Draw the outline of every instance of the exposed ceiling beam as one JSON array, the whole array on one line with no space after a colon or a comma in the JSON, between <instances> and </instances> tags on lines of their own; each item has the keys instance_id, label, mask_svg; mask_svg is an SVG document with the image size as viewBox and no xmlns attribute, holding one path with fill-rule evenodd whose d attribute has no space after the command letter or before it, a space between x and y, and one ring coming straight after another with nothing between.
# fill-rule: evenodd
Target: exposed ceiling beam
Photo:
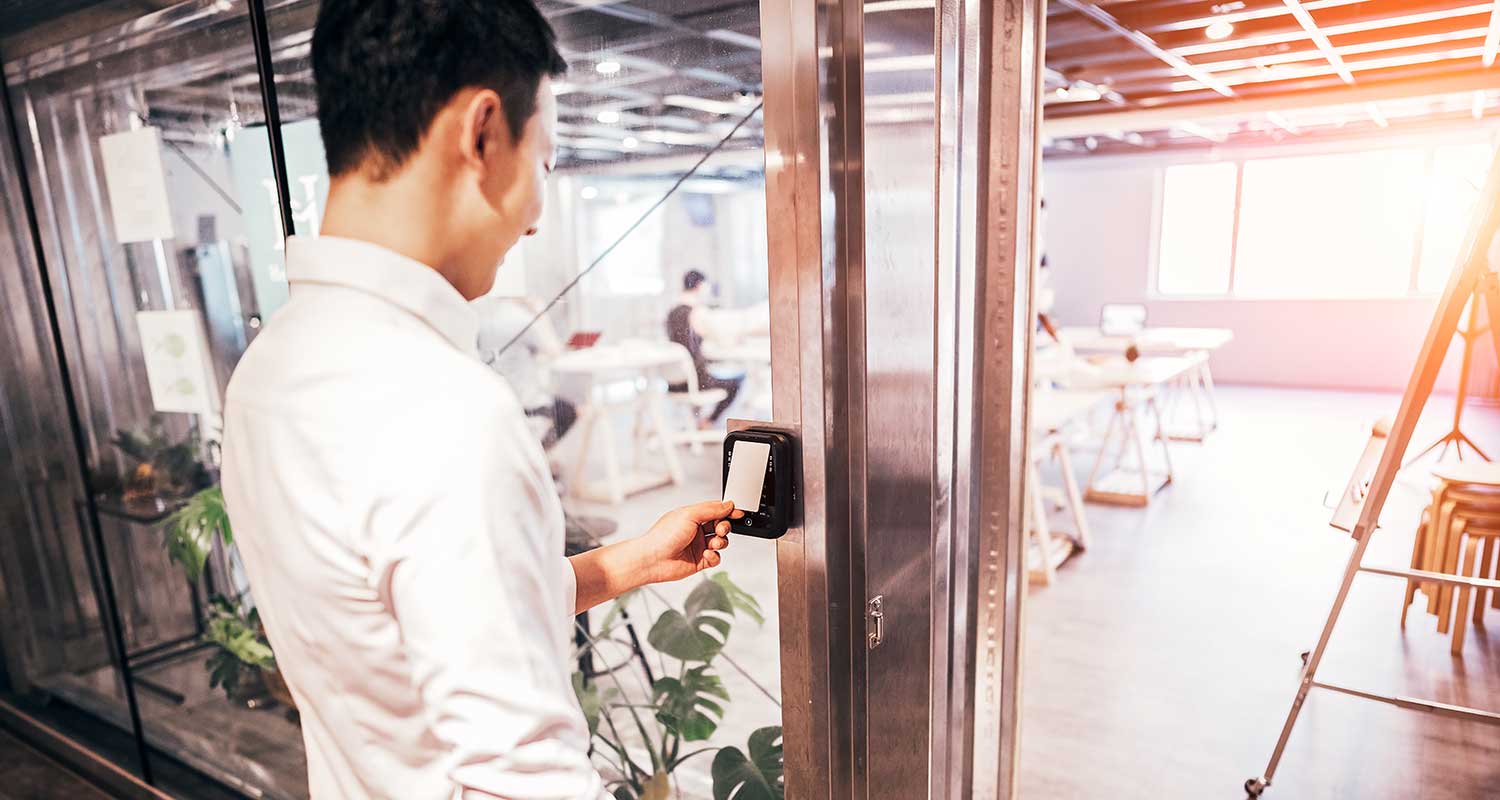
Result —
<instances>
[{"instance_id":1,"label":"exposed ceiling beam","mask_svg":"<svg viewBox=\"0 0 1500 800\"><path fill-rule=\"evenodd\" d=\"M1393 100L1471 92L1476 90L1493 88L1494 78L1492 73L1473 71L1465 74L1427 80L1327 89L1270 97L1215 101L1141 110L1108 112L1046 119L1043 126L1044 135L1059 139L1108 134L1113 131L1163 130L1179 126L1182 121L1202 121L1220 119L1240 119L1264 112L1381 102Z\"/></svg>"},{"instance_id":2,"label":"exposed ceiling beam","mask_svg":"<svg viewBox=\"0 0 1500 800\"><path fill-rule=\"evenodd\" d=\"M1282 113L1274 111L1269 111L1265 116L1268 121L1278 128L1292 135L1300 135L1301 131L1286 118Z\"/></svg>"},{"instance_id":3,"label":"exposed ceiling beam","mask_svg":"<svg viewBox=\"0 0 1500 800\"><path fill-rule=\"evenodd\" d=\"M1176 124L1176 129L1194 136L1216 143L1223 143L1229 138L1226 133L1215 131L1195 122L1185 121Z\"/></svg>"},{"instance_id":4,"label":"exposed ceiling beam","mask_svg":"<svg viewBox=\"0 0 1500 800\"><path fill-rule=\"evenodd\" d=\"M1303 5L1301 0L1283 0L1284 4L1290 11L1326 59L1346 84L1353 85L1356 80L1325 33L1320 29L1308 10Z\"/></svg>"},{"instance_id":5,"label":"exposed ceiling beam","mask_svg":"<svg viewBox=\"0 0 1500 800\"><path fill-rule=\"evenodd\" d=\"M1350 61L1347 68L1357 73L1418 67L1424 65L1454 64L1479 57L1483 50L1477 45L1473 47L1446 48ZM1287 66L1279 70L1262 72L1250 70L1220 76L1223 80L1243 92L1250 86L1272 84L1336 74L1333 67L1320 63L1307 66ZM1173 93L1188 91L1198 88L1190 81L1179 81L1168 88Z\"/></svg>"},{"instance_id":6,"label":"exposed ceiling beam","mask_svg":"<svg viewBox=\"0 0 1500 800\"><path fill-rule=\"evenodd\" d=\"M1076 11L1115 33L1207 87L1228 98L1236 97L1234 90L1211 74L1197 67L1183 58L1163 48L1147 35L1125 25L1107 11L1086 0L1057 0L1061 4Z\"/></svg>"},{"instance_id":7,"label":"exposed ceiling beam","mask_svg":"<svg viewBox=\"0 0 1500 800\"><path fill-rule=\"evenodd\" d=\"M1460 6L1444 5L1433 7L1415 7L1408 5L1403 10L1377 15L1354 15L1345 20L1330 24L1326 19L1319 27L1327 36L1341 36L1345 34L1404 27L1428 22L1486 15L1494 8L1492 3L1470 3ZM1299 28L1293 30L1236 37L1220 42L1197 42L1173 48L1173 51L1185 56L1192 56L1237 49L1266 47L1298 42L1307 38L1306 32Z\"/></svg>"},{"instance_id":8,"label":"exposed ceiling beam","mask_svg":"<svg viewBox=\"0 0 1500 800\"><path fill-rule=\"evenodd\" d=\"M1492 10L1485 42L1485 50L1482 58L1484 66L1488 68L1495 66L1500 55L1500 0L1496 1Z\"/></svg>"},{"instance_id":9,"label":"exposed ceiling beam","mask_svg":"<svg viewBox=\"0 0 1500 800\"><path fill-rule=\"evenodd\" d=\"M1347 62L1352 57L1386 53L1395 56L1400 51L1416 56L1425 52L1451 50L1460 45L1479 45L1486 35L1486 28L1481 26L1423 32L1391 39L1388 31L1378 38L1364 33L1351 43L1349 36L1334 51ZM1234 86L1233 72L1243 70L1277 70L1284 66L1310 62L1324 67L1328 60L1315 48L1289 49L1269 55L1254 55L1254 50L1238 51L1240 57L1198 62L1198 67L1218 75ZM1088 67L1076 67L1071 70L1074 77L1087 80L1108 78L1112 85L1120 87L1141 86L1166 83L1177 78L1174 71L1157 61L1142 59ZM1062 72L1052 69L1063 82Z\"/></svg>"}]
</instances>

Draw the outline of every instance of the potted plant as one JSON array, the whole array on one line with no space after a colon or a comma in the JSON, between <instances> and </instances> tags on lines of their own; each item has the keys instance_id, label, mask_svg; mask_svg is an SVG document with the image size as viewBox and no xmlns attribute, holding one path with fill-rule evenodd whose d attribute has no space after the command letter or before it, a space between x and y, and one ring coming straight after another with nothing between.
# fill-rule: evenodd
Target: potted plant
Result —
<instances>
[{"instance_id":1,"label":"potted plant","mask_svg":"<svg viewBox=\"0 0 1500 800\"><path fill-rule=\"evenodd\" d=\"M699 746L714 734L731 698L715 667L731 632L733 621L742 615L763 624L763 615L756 600L721 572L697 584L680 609L668 608L657 617L647 637L653 649L675 661L676 673L658 678L648 688L642 679L633 686L618 679L608 686L575 673L573 683L596 746L594 751L609 779L609 787L616 800L665 800L672 792L675 772L691 760L714 754L710 767L715 800L784 800L782 733L778 725L759 729L750 735L746 748ZM619 611L628 596L620 598L583 649L592 649L608 639L621 618Z\"/></svg>"},{"instance_id":2,"label":"potted plant","mask_svg":"<svg viewBox=\"0 0 1500 800\"><path fill-rule=\"evenodd\" d=\"M210 602L204 640L217 648L205 665L210 674L210 686L223 689L230 700L252 704L267 696L294 710L295 706L290 692L276 667L275 660L257 610L248 607L242 598L215 595ZM184 506L168 518L162 528L169 557L179 565L189 582L196 582L201 576L216 539L226 548L233 544L233 533L220 486L212 486L193 495Z\"/></svg>"},{"instance_id":3,"label":"potted plant","mask_svg":"<svg viewBox=\"0 0 1500 800\"><path fill-rule=\"evenodd\" d=\"M167 433L162 416L154 415L148 427L118 431L110 442L134 464L125 476L117 478L115 487L127 507L152 511L160 510L167 501L181 498L212 485L212 475L201 457L202 447L195 430L186 439L174 441Z\"/></svg>"}]
</instances>

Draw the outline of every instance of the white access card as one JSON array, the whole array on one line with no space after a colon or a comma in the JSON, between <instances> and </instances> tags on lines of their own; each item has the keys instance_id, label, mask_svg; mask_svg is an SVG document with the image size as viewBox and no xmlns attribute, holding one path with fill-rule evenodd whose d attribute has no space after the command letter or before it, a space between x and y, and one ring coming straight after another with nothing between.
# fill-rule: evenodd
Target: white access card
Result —
<instances>
[{"instance_id":1,"label":"white access card","mask_svg":"<svg viewBox=\"0 0 1500 800\"><path fill-rule=\"evenodd\" d=\"M770 455L770 447L768 443L739 440L734 443L729 474L726 481L723 499L732 502L736 509L751 512L759 511L764 481Z\"/></svg>"}]
</instances>

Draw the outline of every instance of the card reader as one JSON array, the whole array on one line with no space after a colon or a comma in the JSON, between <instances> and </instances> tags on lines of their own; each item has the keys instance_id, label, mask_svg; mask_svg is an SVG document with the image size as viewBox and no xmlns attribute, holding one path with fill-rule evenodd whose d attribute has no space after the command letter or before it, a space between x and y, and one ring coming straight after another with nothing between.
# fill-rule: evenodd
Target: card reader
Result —
<instances>
[{"instance_id":1,"label":"card reader","mask_svg":"<svg viewBox=\"0 0 1500 800\"><path fill-rule=\"evenodd\" d=\"M724 500L732 501L737 509L745 512L744 516L731 522L732 533L772 539L782 537L794 523L797 498L795 475L796 459L793 437L788 433L762 428L749 428L730 432L724 441Z\"/></svg>"}]
</instances>

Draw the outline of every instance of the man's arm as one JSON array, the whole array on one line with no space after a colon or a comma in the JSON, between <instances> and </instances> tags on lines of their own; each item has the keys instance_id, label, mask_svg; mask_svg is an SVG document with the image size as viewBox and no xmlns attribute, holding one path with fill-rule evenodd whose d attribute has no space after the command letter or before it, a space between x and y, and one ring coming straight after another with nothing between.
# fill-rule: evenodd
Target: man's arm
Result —
<instances>
[{"instance_id":1,"label":"man's arm","mask_svg":"<svg viewBox=\"0 0 1500 800\"><path fill-rule=\"evenodd\" d=\"M709 501L678 509L665 515L645 534L635 539L610 545L570 557L576 580L576 612L580 613L646 584L679 580L720 564L720 552L728 546L729 518L743 515L727 502Z\"/></svg>"}]
</instances>

